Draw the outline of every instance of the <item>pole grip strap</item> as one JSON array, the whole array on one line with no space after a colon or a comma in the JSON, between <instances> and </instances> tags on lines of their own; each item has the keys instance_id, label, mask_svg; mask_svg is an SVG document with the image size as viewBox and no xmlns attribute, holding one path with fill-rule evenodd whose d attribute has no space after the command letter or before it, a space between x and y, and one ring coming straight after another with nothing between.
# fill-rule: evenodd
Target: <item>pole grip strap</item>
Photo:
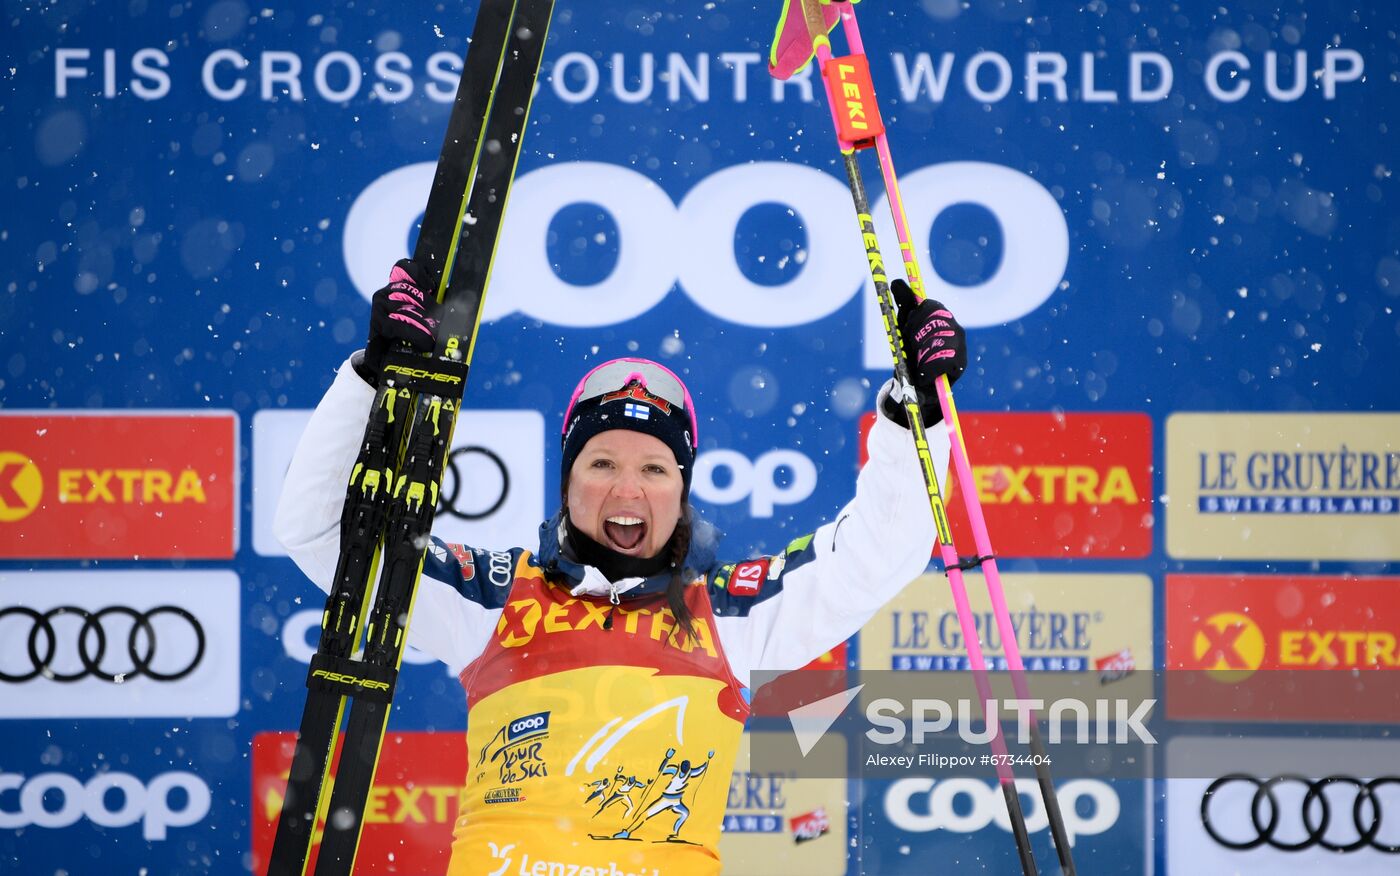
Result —
<instances>
[{"instance_id":1,"label":"pole grip strap","mask_svg":"<svg viewBox=\"0 0 1400 876\"><path fill-rule=\"evenodd\" d=\"M995 555L987 555L979 556L968 558L960 558L959 562L950 565L945 568L945 575L955 569L964 571L979 567L986 561L995 559Z\"/></svg>"}]
</instances>

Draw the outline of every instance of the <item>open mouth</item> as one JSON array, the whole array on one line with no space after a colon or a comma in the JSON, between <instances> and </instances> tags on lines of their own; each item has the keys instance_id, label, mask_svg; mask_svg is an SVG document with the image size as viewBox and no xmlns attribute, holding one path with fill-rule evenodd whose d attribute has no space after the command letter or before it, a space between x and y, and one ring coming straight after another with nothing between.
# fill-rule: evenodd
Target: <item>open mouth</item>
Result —
<instances>
[{"instance_id":1,"label":"open mouth","mask_svg":"<svg viewBox=\"0 0 1400 876\"><path fill-rule=\"evenodd\" d=\"M611 548L623 553L630 553L638 549L642 544L645 538L647 530L647 525L640 517L622 516L614 516L606 519L604 526L604 533Z\"/></svg>"}]
</instances>

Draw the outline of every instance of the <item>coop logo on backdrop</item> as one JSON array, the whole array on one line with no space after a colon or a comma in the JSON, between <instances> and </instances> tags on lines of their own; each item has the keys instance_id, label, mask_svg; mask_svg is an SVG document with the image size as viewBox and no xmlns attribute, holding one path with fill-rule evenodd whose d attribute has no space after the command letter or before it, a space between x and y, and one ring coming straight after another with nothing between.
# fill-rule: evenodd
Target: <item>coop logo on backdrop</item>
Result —
<instances>
[{"instance_id":1,"label":"coop logo on backdrop","mask_svg":"<svg viewBox=\"0 0 1400 876\"><path fill-rule=\"evenodd\" d=\"M1012 829L1003 796L999 789L982 780L969 778L908 778L895 781L885 793L884 812L891 824L903 831L921 833L940 830L962 834L975 833L995 824L1000 830L1010 833ZM1102 835L1117 823L1121 810L1121 800L1112 784L1096 779L1079 779L1062 783L1055 791L1071 847L1082 837ZM1032 801L1024 813L1027 832L1034 833L1046 830L1049 822L1036 780L1027 778L1015 780L1022 802Z\"/></svg>"},{"instance_id":2,"label":"coop logo on backdrop","mask_svg":"<svg viewBox=\"0 0 1400 876\"><path fill-rule=\"evenodd\" d=\"M237 545L236 495L238 462L237 419L233 413L218 412L181 414L108 412L31 414L0 412L0 559L174 559L178 558L229 559Z\"/></svg>"},{"instance_id":3,"label":"coop logo on backdrop","mask_svg":"<svg viewBox=\"0 0 1400 876\"><path fill-rule=\"evenodd\" d=\"M798 163L756 162L723 168L702 179L677 203L655 181L630 168L598 162L559 162L521 176L512 189L511 208L503 227L499 251L514 270L495 274L482 318L493 321L515 312L554 325L576 328L608 326L634 319L659 305L677 284L702 310L723 321L760 328L793 328L831 315L863 289L866 367L889 368L888 348L859 237L851 233L849 188L833 175ZM948 162L905 173L900 184L914 240L929 241L934 221L948 206L964 203L981 205L996 217L1003 240L1003 256L993 275L972 287L945 283L932 268L923 276L927 293L949 305L968 328L1006 323L1034 311L1056 291L1068 260L1068 226L1057 201L1037 180L1010 168L982 162ZM346 218L343 249L349 276L367 299L381 285L387 267L403 256L403 245L416 225L435 173L435 163L425 162L393 170L373 182L356 198ZM582 287L563 280L543 256L550 223L562 209L577 203L596 204L613 218L619 242L616 265L603 281ZM754 206L769 203L787 205L806 231L806 260L798 274L782 286L764 286L747 277L736 260L734 233L741 218ZM881 240L896 240L884 195L872 210ZM781 302L781 306L758 306L755 302ZM924 265L933 264L923 247Z\"/></svg>"},{"instance_id":4,"label":"coop logo on backdrop","mask_svg":"<svg viewBox=\"0 0 1400 876\"><path fill-rule=\"evenodd\" d=\"M180 771L160 773L148 780L126 772L106 771L85 780L63 772L44 772L28 775L0 771L0 829L15 830L31 827L62 830L85 819L103 828L124 828L140 824L142 838L149 842L172 840L171 829L192 826L202 821L209 812L212 796L207 783L194 773Z\"/></svg>"},{"instance_id":5,"label":"coop logo on backdrop","mask_svg":"<svg viewBox=\"0 0 1400 876\"><path fill-rule=\"evenodd\" d=\"M702 452L696 460L693 482L694 493L700 500L718 505L733 504L747 500L750 517L769 518L774 516L776 507L798 504L808 498L815 490L818 478L816 466L808 456L794 449L777 449L768 451L751 460L739 451L723 449Z\"/></svg>"},{"instance_id":6,"label":"coop logo on backdrop","mask_svg":"<svg viewBox=\"0 0 1400 876\"><path fill-rule=\"evenodd\" d=\"M309 665L316 651L323 618L323 610L318 608L295 611L283 622L281 637L283 652L286 656L300 663ZM429 665L437 662L436 658L411 645L407 645L403 654L403 663L410 665ZM455 678L456 674L448 666L447 673Z\"/></svg>"},{"instance_id":7,"label":"coop logo on backdrop","mask_svg":"<svg viewBox=\"0 0 1400 876\"><path fill-rule=\"evenodd\" d=\"M1168 549L1176 557L1263 559L1400 559L1400 414L1307 414L1175 414L1167 422Z\"/></svg>"},{"instance_id":8,"label":"coop logo on backdrop","mask_svg":"<svg viewBox=\"0 0 1400 876\"><path fill-rule=\"evenodd\" d=\"M531 544L545 515L544 416L533 410L470 410L459 414L445 471L433 533L445 541L485 546ZM272 527L286 472L311 412L306 410L264 410L256 413L253 420L254 549L263 556L286 556L285 552Z\"/></svg>"},{"instance_id":9,"label":"coop logo on backdrop","mask_svg":"<svg viewBox=\"0 0 1400 876\"><path fill-rule=\"evenodd\" d=\"M227 717L239 710L240 582L234 572L219 570L79 571L0 572L0 591L10 595L0 607L0 718Z\"/></svg>"}]
</instances>

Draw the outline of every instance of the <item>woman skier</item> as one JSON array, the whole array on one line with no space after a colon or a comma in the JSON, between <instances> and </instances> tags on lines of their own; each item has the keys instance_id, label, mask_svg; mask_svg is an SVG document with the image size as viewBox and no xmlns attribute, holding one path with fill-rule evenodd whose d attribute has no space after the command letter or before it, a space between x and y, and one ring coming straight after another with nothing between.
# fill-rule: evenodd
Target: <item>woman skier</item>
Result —
<instances>
[{"instance_id":1,"label":"woman skier","mask_svg":"<svg viewBox=\"0 0 1400 876\"><path fill-rule=\"evenodd\" d=\"M878 394L867 464L858 476L854 498L829 522L773 555L720 562L718 533L687 504L699 437L694 402L680 377L654 361L625 357L596 366L581 379L563 415L560 509L540 527L538 546L498 551L432 541L424 562L407 641L457 670L467 698L469 769L454 832L449 876L540 872L646 876L718 874L720 827L748 706L742 692L754 671L797 669L849 638L926 567L936 539L916 449L891 379ZM293 559L318 587L328 591L338 558L340 510L383 357L395 341L431 352L435 322L418 267L404 259L373 299L369 341L342 368L312 416L288 470L274 528ZM949 442L933 389L939 374L956 381L966 366L965 333L938 301L918 301L903 281L894 282L898 321L937 469L946 470ZM610 780L615 798L631 805L598 807L595 801Z\"/></svg>"}]
</instances>

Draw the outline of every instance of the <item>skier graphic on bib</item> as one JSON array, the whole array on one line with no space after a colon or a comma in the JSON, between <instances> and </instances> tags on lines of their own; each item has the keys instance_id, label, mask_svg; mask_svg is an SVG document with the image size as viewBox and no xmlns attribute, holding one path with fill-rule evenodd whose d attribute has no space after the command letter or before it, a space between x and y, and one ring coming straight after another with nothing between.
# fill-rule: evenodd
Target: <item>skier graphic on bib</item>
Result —
<instances>
[{"instance_id":1,"label":"skier graphic on bib","mask_svg":"<svg viewBox=\"0 0 1400 876\"><path fill-rule=\"evenodd\" d=\"M633 833L662 813L675 812L676 817L670 833L664 840L673 842L680 841L679 834L690 815L690 810L684 800L685 793L689 789L691 780L703 776L716 752L709 750L705 763L694 765L686 758L675 764L670 763L677 751L670 747L660 765L657 778L647 784L651 786L666 780L659 798L625 828L612 835L611 839L631 839Z\"/></svg>"},{"instance_id":2,"label":"skier graphic on bib","mask_svg":"<svg viewBox=\"0 0 1400 876\"><path fill-rule=\"evenodd\" d=\"M612 805L620 802L625 804L624 817L630 817L636 806L630 795L636 789L645 787L645 783L641 782L636 776L624 775L624 768L619 765L616 776L611 780L611 787L596 813L594 817L600 815ZM589 800L593 799L595 795L590 795Z\"/></svg>"},{"instance_id":3,"label":"skier graphic on bib","mask_svg":"<svg viewBox=\"0 0 1400 876\"><path fill-rule=\"evenodd\" d=\"M588 797L584 800L585 805L598 797L603 796L608 793L609 789L615 782L621 778L622 768L619 767L616 776L610 779L606 778L588 783L585 787L590 790Z\"/></svg>"}]
</instances>

